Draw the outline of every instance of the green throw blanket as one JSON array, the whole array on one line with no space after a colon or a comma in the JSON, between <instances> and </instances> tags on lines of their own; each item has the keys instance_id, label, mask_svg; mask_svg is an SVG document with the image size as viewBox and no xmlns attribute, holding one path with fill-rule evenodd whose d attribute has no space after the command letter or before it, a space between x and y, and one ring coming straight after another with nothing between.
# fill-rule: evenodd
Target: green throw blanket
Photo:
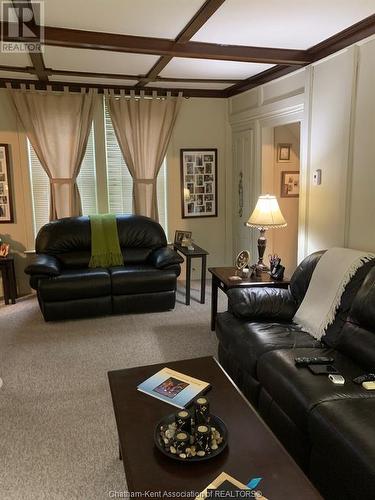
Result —
<instances>
[{"instance_id":1,"label":"green throw blanket","mask_svg":"<svg viewBox=\"0 0 375 500\"><path fill-rule=\"evenodd\" d=\"M120 265L124 264L120 246L117 228L116 217L114 214L107 214L103 215L93 215L89 216L91 229L91 258L88 266L92 268L99 267L107 267Z\"/></svg>"}]
</instances>

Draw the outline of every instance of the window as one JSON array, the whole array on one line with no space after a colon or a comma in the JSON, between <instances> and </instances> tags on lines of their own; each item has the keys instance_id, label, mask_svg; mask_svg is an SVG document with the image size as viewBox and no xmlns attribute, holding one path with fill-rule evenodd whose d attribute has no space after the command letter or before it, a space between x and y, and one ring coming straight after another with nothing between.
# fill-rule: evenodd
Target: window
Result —
<instances>
[{"instance_id":1,"label":"window","mask_svg":"<svg viewBox=\"0 0 375 500\"><path fill-rule=\"evenodd\" d=\"M112 124L107 106L105 104L105 133L106 165L98 164L98 168L106 168L108 195L108 210L112 213L132 213L132 195L133 181L122 155ZM30 143L28 142L29 163L32 193L34 230L36 235L42 226L49 221L49 205L50 189L48 177L41 165ZM94 134L94 125L89 136L87 147L78 178L77 183L81 197L83 214L88 215L98 213L98 192L101 187L97 185ZM157 178L157 188L159 220L165 232L167 233L167 215L166 158L163 162ZM101 190L99 195L106 196Z\"/></svg>"},{"instance_id":2,"label":"window","mask_svg":"<svg viewBox=\"0 0 375 500\"><path fill-rule=\"evenodd\" d=\"M41 227L49 221L49 204L50 190L48 177L41 165L39 160L29 141L28 142L29 164L31 181L33 208L34 232L37 233ZM96 171L95 160L94 135L92 127L89 137L85 154L77 180L77 184L80 192L83 214L88 215L97 213Z\"/></svg>"},{"instance_id":3,"label":"window","mask_svg":"<svg viewBox=\"0 0 375 500\"><path fill-rule=\"evenodd\" d=\"M132 213L132 193L133 181L122 154L114 131L107 105L105 103L105 124L107 167L107 176L109 211L115 213ZM157 194L158 200L159 222L167 234L167 205L166 182L166 160L164 159L163 163L158 175L157 182Z\"/></svg>"}]
</instances>

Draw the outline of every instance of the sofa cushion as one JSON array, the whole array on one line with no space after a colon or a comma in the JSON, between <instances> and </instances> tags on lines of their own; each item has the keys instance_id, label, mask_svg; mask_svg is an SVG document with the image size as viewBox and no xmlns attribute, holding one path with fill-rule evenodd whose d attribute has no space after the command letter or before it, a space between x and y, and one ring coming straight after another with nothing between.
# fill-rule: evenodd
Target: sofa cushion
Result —
<instances>
[{"instance_id":1,"label":"sofa cushion","mask_svg":"<svg viewBox=\"0 0 375 500\"><path fill-rule=\"evenodd\" d=\"M353 378L363 373L362 369L341 353L327 349L303 349L278 350L262 355L258 363L257 373L259 382L271 397L296 425L301 430L307 430L309 414L315 406L325 401L353 398L375 398L375 392L367 391L360 386L352 382ZM343 386L332 384L326 375L313 375L307 367L295 367L294 359L299 356L331 356L335 359L333 364L347 381Z\"/></svg>"},{"instance_id":2,"label":"sofa cushion","mask_svg":"<svg viewBox=\"0 0 375 500\"><path fill-rule=\"evenodd\" d=\"M350 320L346 322L338 339L337 345L337 349L344 353L362 366L366 372L375 370L375 334L374 330L375 320L375 267L369 273L357 294L350 310Z\"/></svg>"},{"instance_id":3,"label":"sofa cushion","mask_svg":"<svg viewBox=\"0 0 375 500\"><path fill-rule=\"evenodd\" d=\"M275 320L279 322L284 321L292 322L291 321L297 309L297 306L292 295L288 289L268 287L256 287L242 288L241 287L229 289L227 293L231 312L236 316L243 319L264 320L271 321Z\"/></svg>"},{"instance_id":4,"label":"sofa cushion","mask_svg":"<svg viewBox=\"0 0 375 500\"><path fill-rule=\"evenodd\" d=\"M58 255L70 252L90 251L91 247L91 230L89 218L86 216L76 217L64 218L50 222L42 227L39 232L36 239L36 249L37 253L47 253L53 255ZM121 248L146 248L153 249L168 245L163 228L155 221L150 218L138 215L117 215L116 219L120 245Z\"/></svg>"},{"instance_id":5,"label":"sofa cushion","mask_svg":"<svg viewBox=\"0 0 375 500\"><path fill-rule=\"evenodd\" d=\"M336 313L335 321L329 325L323 338L325 343L331 347L335 347L340 343L342 330L348 318L352 313L352 305L356 304L360 306L361 310L370 312L370 324L374 325L375 315L375 309L373 305L371 308L361 306L365 300L367 304L374 304L375 294L374 290L371 295L370 291L375 279L375 270L371 273L374 268L375 263L375 259L365 263L362 267L360 267L357 271L346 287L344 292L341 297L340 305ZM369 274L368 286L364 286L362 290L361 288L366 278ZM365 316L361 314L360 317L362 318ZM375 338L375 334L370 335ZM362 292L358 294L360 290ZM375 356L374 361L375 364Z\"/></svg>"},{"instance_id":6,"label":"sofa cushion","mask_svg":"<svg viewBox=\"0 0 375 500\"><path fill-rule=\"evenodd\" d=\"M292 323L272 322L251 322L245 319L237 318L228 312L218 314L216 324L216 334L219 340L227 351L231 352L241 366L249 373L254 376L256 375L256 368L259 358L266 352L277 349L290 349L294 347L313 347L321 344L305 332L302 331L300 327Z\"/></svg>"},{"instance_id":7,"label":"sofa cushion","mask_svg":"<svg viewBox=\"0 0 375 500\"><path fill-rule=\"evenodd\" d=\"M45 301L61 301L96 297L107 296L111 295L111 287L110 276L108 270L101 268L94 269L74 270L64 270L60 275L50 279L39 280L39 295Z\"/></svg>"},{"instance_id":8,"label":"sofa cushion","mask_svg":"<svg viewBox=\"0 0 375 500\"><path fill-rule=\"evenodd\" d=\"M175 290L176 286L176 273L172 270L159 270L150 265L129 265L127 266L119 266L110 268L109 271L111 276L112 288L112 294L117 295L140 294L145 293L167 291Z\"/></svg>"},{"instance_id":9,"label":"sofa cushion","mask_svg":"<svg viewBox=\"0 0 375 500\"><path fill-rule=\"evenodd\" d=\"M363 399L331 401L321 404L311 412L309 426L309 430L313 447L310 462L310 474L314 482L325 494L325 498L332 500L375 499L375 491L375 398L370 399Z\"/></svg>"}]
</instances>

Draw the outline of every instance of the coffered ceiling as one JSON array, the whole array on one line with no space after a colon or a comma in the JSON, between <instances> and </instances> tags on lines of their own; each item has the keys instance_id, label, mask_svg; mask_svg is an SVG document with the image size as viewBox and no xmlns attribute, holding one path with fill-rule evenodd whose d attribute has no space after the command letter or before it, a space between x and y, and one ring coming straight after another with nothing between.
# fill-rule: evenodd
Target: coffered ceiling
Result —
<instances>
[{"instance_id":1,"label":"coffered ceiling","mask_svg":"<svg viewBox=\"0 0 375 500\"><path fill-rule=\"evenodd\" d=\"M11 80L15 87L21 82L34 81L41 89L45 85L71 84L72 90L86 85L101 88L143 89L147 92L157 88L174 90L183 89L185 96L228 97L288 73L328 55L375 32L375 0L123 0L44 0L44 17L37 17L37 1L29 0L29 6L34 7L35 19L27 24L32 28L43 24L45 37L42 54L0 53L0 86ZM11 26L2 19L1 28L4 41L21 41L11 36ZM11 20L17 20L15 11Z\"/></svg>"}]
</instances>

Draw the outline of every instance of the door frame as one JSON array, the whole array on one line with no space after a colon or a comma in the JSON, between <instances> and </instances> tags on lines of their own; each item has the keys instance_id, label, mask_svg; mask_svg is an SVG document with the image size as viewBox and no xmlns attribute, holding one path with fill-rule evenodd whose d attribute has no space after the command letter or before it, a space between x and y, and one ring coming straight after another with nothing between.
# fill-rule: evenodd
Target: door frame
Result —
<instances>
[{"instance_id":1,"label":"door frame","mask_svg":"<svg viewBox=\"0 0 375 500\"><path fill-rule=\"evenodd\" d=\"M306 228L307 212L308 180L307 167L307 151L305 145L304 137L306 137L305 128L305 123L304 104L282 110L276 111L270 116L259 117L259 140L256 141L257 145L255 168L258 172L258 197L261 193L261 183L264 157L263 152L265 147L269 142L270 133L273 135L274 127L296 123L300 123L300 192L299 201L298 240L297 259L299 263L307 254L307 226Z\"/></svg>"},{"instance_id":2,"label":"door frame","mask_svg":"<svg viewBox=\"0 0 375 500\"><path fill-rule=\"evenodd\" d=\"M251 207L258 191L258 175L255 151L256 147L257 127L255 123L250 125L248 124L233 128L232 133L233 178L232 187L232 200L234 201L238 198L234 192L238 186L235 176L237 173L237 162L235 156L235 151L234 144L237 136L243 134L249 134L250 145L251 149L251 156L248 160L248 176L244 171L243 184L243 191L244 193L248 192L250 205ZM233 243L233 252L232 259L234 259L238 253L237 242L239 232L236 236L235 234L238 220L237 205L234 210L232 209L232 215L233 229L232 233ZM248 228L248 248L254 260L257 255L257 247L256 243L255 232ZM246 213L244 218L247 218L251 213ZM245 184L247 185L247 189L245 188Z\"/></svg>"}]
</instances>

